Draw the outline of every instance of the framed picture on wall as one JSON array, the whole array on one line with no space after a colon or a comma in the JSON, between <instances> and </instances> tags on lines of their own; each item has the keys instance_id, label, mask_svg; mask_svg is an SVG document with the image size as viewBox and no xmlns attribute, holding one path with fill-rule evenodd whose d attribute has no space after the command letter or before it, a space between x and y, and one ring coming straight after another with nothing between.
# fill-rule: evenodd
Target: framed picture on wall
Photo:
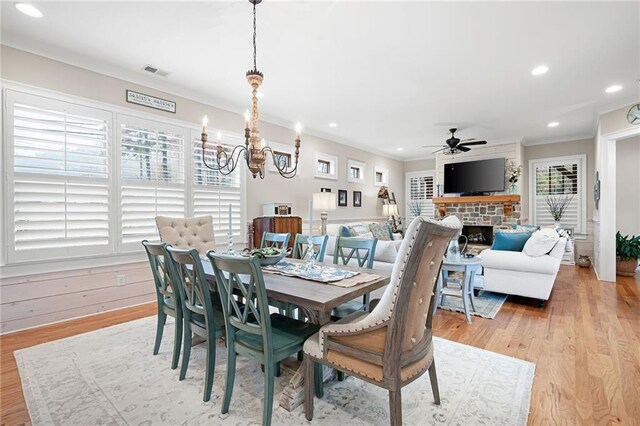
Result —
<instances>
[{"instance_id":1,"label":"framed picture on wall","mask_svg":"<svg viewBox=\"0 0 640 426\"><path fill-rule=\"evenodd\" d=\"M353 206L356 207L361 207L362 205L362 195L361 191L353 191Z\"/></svg>"},{"instance_id":2,"label":"framed picture on wall","mask_svg":"<svg viewBox=\"0 0 640 426\"><path fill-rule=\"evenodd\" d=\"M321 188L321 192L330 192L328 193L332 192L331 189L332 188Z\"/></svg>"},{"instance_id":3,"label":"framed picture on wall","mask_svg":"<svg viewBox=\"0 0 640 426\"><path fill-rule=\"evenodd\" d=\"M347 190L340 190L339 188L338 193L338 206L343 206L343 207L347 206Z\"/></svg>"}]
</instances>

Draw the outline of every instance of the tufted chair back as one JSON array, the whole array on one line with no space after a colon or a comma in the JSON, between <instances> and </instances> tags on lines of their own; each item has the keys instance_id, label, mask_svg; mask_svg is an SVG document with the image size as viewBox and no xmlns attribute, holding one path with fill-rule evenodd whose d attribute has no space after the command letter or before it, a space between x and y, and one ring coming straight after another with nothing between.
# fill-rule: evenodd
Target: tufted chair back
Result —
<instances>
[{"instance_id":1,"label":"tufted chair back","mask_svg":"<svg viewBox=\"0 0 640 426\"><path fill-rule=\"evenodd\" d=\"M188 218L177 218L157 216L156 221L161 241L179 249L195 249L203 256L207 251L215 249L215 242L214 237L213 224L211 216L207 216Z\"/></svg>"}]
</instances>

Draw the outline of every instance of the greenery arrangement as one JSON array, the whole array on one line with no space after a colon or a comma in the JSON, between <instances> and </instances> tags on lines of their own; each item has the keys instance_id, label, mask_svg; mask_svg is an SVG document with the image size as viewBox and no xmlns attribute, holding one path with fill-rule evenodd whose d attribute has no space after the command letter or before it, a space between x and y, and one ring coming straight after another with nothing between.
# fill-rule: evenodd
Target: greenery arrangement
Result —
<instances>
[{"instance_id":1,"label":"greenery arrangement","mask_svg":"<svg viewBox=\"0 0 640 426\"><path fill-rule=\"evenodd\" d=\"M622 260L631 259L640 259L640 235L636 236L629 237L628 235L623 237L619 231L618 231L616 235L616 253Z\"/></svg>"},{"instance_id":2,"label":"greenery arrangement","mask_svg":"<svg viewBox=\"0 0 640 426\"><path fill-rule=\"evenodd\" d=\"M507 175L507 179L510 184L513 185L518 182L519 179L522 173L522 165L520 165L516 166L511 160L507 165L506 169Z\"/></svg>"},{"instance_id":3,"label":"greenery arrangement","mask_svg":"<svg viewBox=\"0 0 640 426\"><path fill-rule=\"evenodd\" d=\"M573 198L573 194L562 194L558 195L549 195L545 197L545 201L547 205L547 209L552 216L556 222L559 222L566 212Z\"/></svg>"},{"instance_id":4,"label":"greenery arrangement","mask_svg":"<svg viewBox=\"0 0 640 426\"><path fill-rule=\"evenodd\" d=\"M423 206L422 202L418 200L413 200L408 202L408 207L410 212L414 217L418 217L420 216L422 212Z\"/></svg>"}]
</instances>

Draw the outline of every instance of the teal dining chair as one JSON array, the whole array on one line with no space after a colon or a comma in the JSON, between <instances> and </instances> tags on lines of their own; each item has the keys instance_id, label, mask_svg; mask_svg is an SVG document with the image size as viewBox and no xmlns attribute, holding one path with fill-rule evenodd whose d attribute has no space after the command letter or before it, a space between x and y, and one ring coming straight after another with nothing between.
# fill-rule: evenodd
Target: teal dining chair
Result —
<instances>
[{"instance_id":1,"label":"teal dining chair","mask_svg":"<svg viewBox=\"0 0 640 426\"><path fill-rule=\"evenodd\" d=\"M240 257L216 254L210 251L207 255L211 261L219 294L221 298L226 330L226 338L228 357L225 389L221 412L225 414L229 411L236 370L236 355L245 356L263 365L264 369L263 425L270 426L272 413L274 393L274 377L279 363L302 349L305 340L320 328L316 325L304 322L275 313L270 314L262 270L256 257ZM239 289L244 297L245 303L241 307L234 298L234 289Z\"/></svg>"},{"instance_id":2,"label":"teal dining chair","mask_svg":"<svg viewBox=\"0 0 640 426\"><path fill-rule=\"evenodd\" d=\"M165 243L153 243L146 240L141 242L146 251L151 269L156 291L157 301L157 327L153 355L157 355L159 351L167 316L175 318L174 342L171 368L176 369L179 361L180 351L180 347L182 342L183 320L182 306L179 291L175 289L171 280L165 259Z\"/></svg>"},{"instance_id":3,"label":"teal dining chair","mask_svg":"<svg viewBox=\"0 0 640 426\"><path fill-rule=\"evenodd\" d=\"M328 240L328 235L312 236L300 234L296 234L294 241L293 253L292 257L296 259L305 259L310 248L309 239L311 237L311 243L313 247L315 260L322 263L324 260L325 253Z\"/></svg>"},{"instance_id":4,"label":"teal dining chair","mask_svg":"<svg viewBox=\"0 0 640 426\"><path fill-rule=\"evenodd\" d=\"M203 398L205 402L210 400L213 384L215 369L216 347L216 339L224 335L224 323L223 312L220 300L217 294L212 292L203 269L202 263L197 250L176 249L167 245L166 250L166 256L172 280L179 289L183 308L183 323L184 331L182 364L178 380L184 380L188 367L193 333L205 339L207 347L205 382Z\"/></svg>"},{"instance_id":5,"label":"teal dining chair","mask_svg":"<svg viewBox=\"0 0 640 426\"><path fill-rule=\"evenodd\" d=\"M263 248L268 247L287 248L291 235L290 233L277 233L265 232L263 234L260 247Z\"/></svg>"},{"instance_id":6,"label":"teal dining chair","mask_svg":"<svg viewBox=\"0 0 640 426\"><path fill-rule=\"evenodd\" d=\"M374 238L344 237L337 236L336 240L333 263L347 265L351 263L351 266L356 266L363 268L372 269L378 239ZM334 309L333 316L338 318L342 318L354 312L361 310L367 311L369 306L370 294L368 293L363 296L362 302L355 300L340 305ZM352 260L356 261L354 265Z\"/></svg>"}]
</instances>

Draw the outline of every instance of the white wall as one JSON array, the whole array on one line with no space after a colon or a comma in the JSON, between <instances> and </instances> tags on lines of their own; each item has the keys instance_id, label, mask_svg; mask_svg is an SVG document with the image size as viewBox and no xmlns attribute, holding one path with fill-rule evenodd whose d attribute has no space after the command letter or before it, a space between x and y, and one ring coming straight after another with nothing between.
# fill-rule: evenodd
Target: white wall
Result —
<instances>
[{"instance_id":1,"label":"white wall","mask_svg":"<svg viewBox=\"0 0 640 426\"><path fill-rule=\"evenodd\" d=\"M640 137L635 137L617 141L616 146L616 228L624 235L640 235Z\"/></svg>"}]
</instances>

